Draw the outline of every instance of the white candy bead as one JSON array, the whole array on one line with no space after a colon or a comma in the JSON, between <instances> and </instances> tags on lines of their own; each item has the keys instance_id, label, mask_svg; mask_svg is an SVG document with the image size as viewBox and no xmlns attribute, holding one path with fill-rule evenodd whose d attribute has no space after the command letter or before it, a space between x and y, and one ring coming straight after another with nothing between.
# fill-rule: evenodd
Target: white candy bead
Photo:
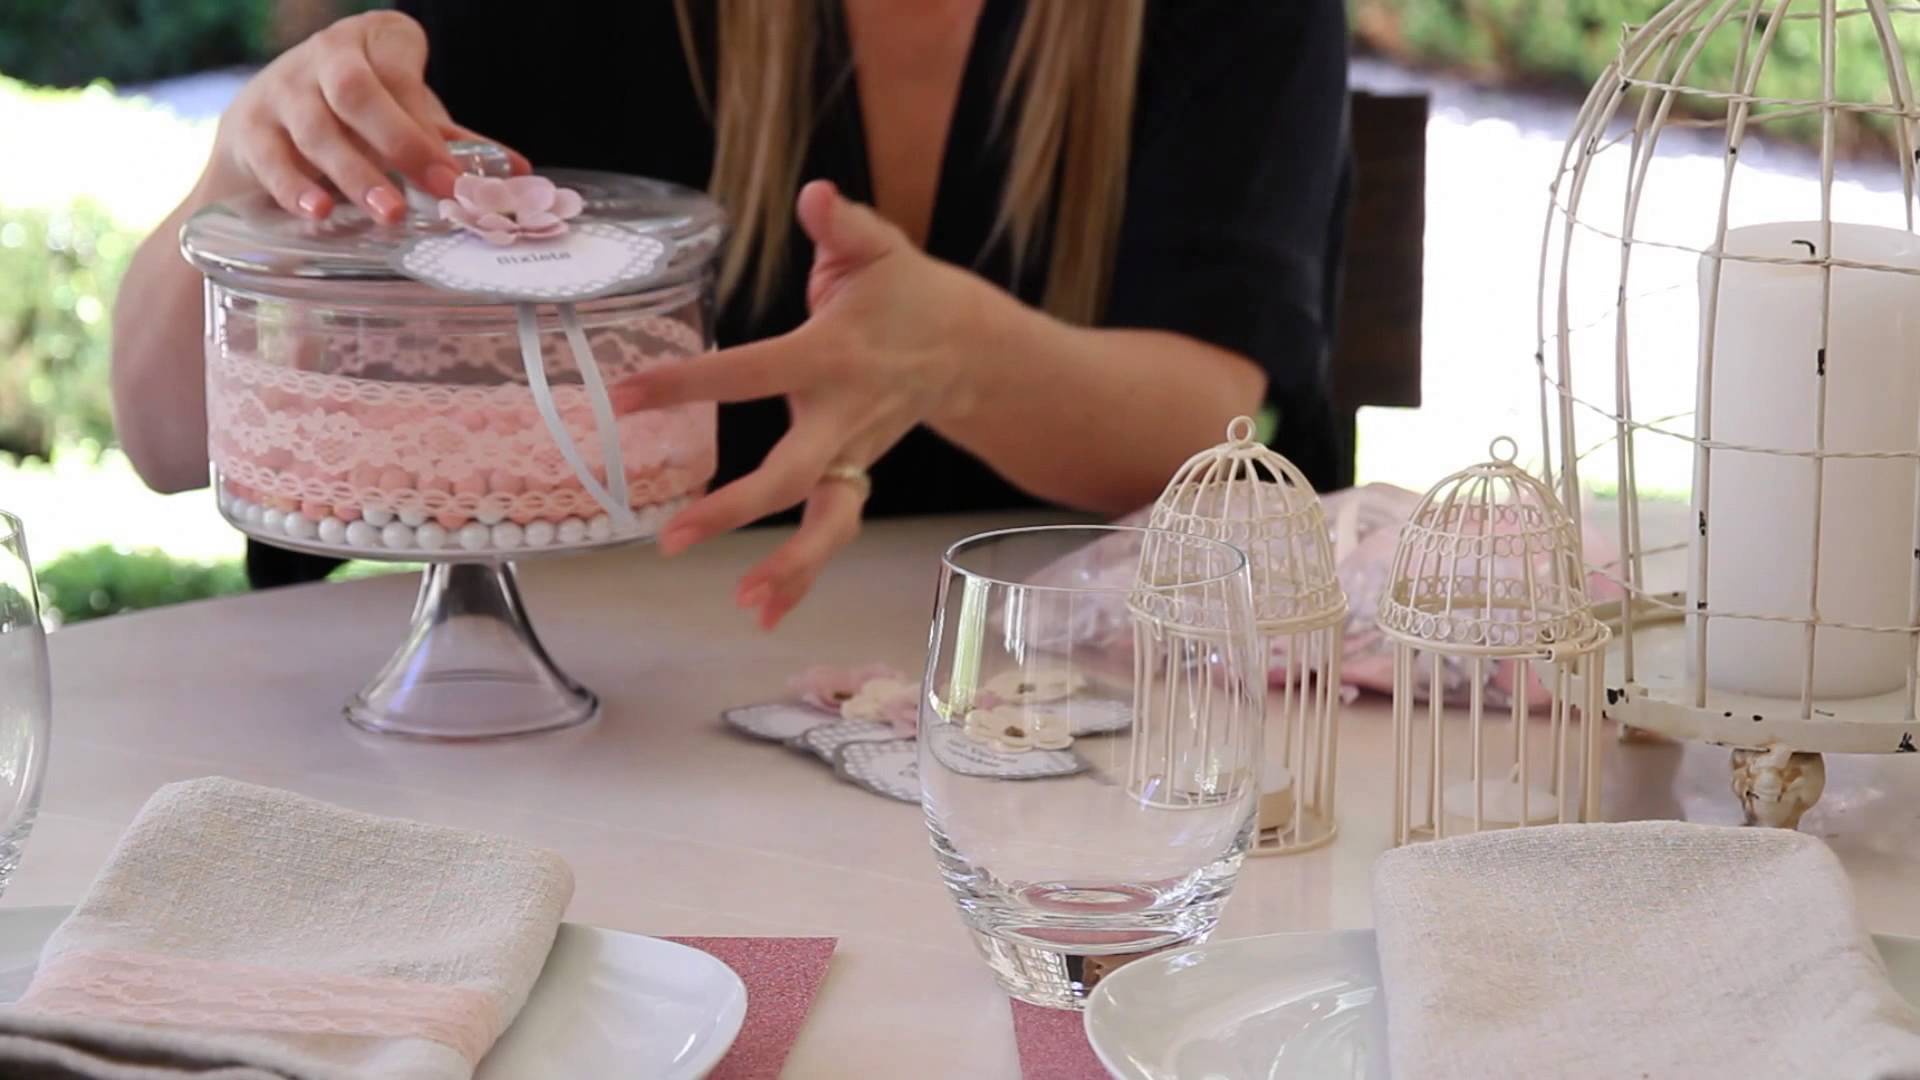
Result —
<instances>
[{"instance_id":1,"label":"white candy bead","mask_svg":"<svg viewBox=\"0 0 1920 1080\"><path fill-rule=\"evenodd\" d=\"M419 508L410 508L399 511L398 516L401 523L410 528L418 527L426 521L428 516L426 510Z\"/></svg>"},{"instance_id":2,"label":"white candy bead","mask_svg":"<svg viewBox=\"0 0 1920 1080\"><path fill-rule=\"evenodd\" d=\"M391 549L405 549L411 547L414 541L414 530L402 522L391 522L381 530L381 541L384 546Z\"/></svg>"},{"instance_id":3,"label":"white candy bead","mask_svg":"<svg viewBox=\"0 0 1920 1080\"><path fill-rule=\"evenodd\" d=\"M261 527L268 532L282 532L285 514L277 509L266 509L262 514Z\"/></svg>"},{"instance_id":4,"label":"white candy bead","mask_svg":"<svg viewBox=\"0 0 1920 1080\"><path fill-rule=\"evenodd\" d=\"M635 535L649 537L657 535L664 521L664 515L662 509L656 505L651 505L642 508L635 513Z\"/></svg>"},{"instance_id":5,"label":"white candy bead","mask_svg":"<svg viewBox=\"0 0 1920 1080\"><path fill-rule=\"evenodd\" d=\"M515 548L520 546L524 538L524 529L516 523L510 522L503 522L492 527L491 534L494 545L500 548Z\"/></svg>"},{"instance_id":6,"label":"white candy bead","mask_svg":"<svg viewBox=\"0 0 1920 1080\"><path fill-rule=\"evenodd\" d=\"M383 506L368 504L362 508L362 517L367 524L375 528L383 527L394 520L394 514Z\"/></svg>"},{"instance_id":7,"label":"white candy bead","mask_svg":"<svg viewBox=\"0 0 1920 1080\"><path fill-rule=\"evenodd\" d=\"M242 502L240 509L239 518L249 527L258 529L263 527L264 511L260 505L249 502Z\"/></svg>"},{"instance_id":8,"label":"white candy bead","mask_svg":"<svg viewBox=\"0 0 1920 1080\"><path fill-rule=\"evenodd\" d=\"M418 527L415 531L415 541L421 549L430 551L442 549L447 543L449 538L447 530L439 524L432 522L428 522Z\"/></svg>"},{"instance_id":9,"label":"white candy bead","mask_svg":"<svg viewBox=\"0 0 1920 1080\"><path fill-rule=\"evenodd\" d=\"M586 539L588 530L586 523L577 518L567 518L558 526L557 535L558 542L564 545L579 544Z\"/></svg>"},{"instance_id":10,"label":"white candy bead","mask_svg":"<svg viewBox=\"0 0 1920 1080\"><path fill-rule=\"evenodd\" d=\"M320 541L329 545L339 545L345 540L347 524L334 517L328 517L319 522L317 534Z\"/></svg>"},{"instance_id":11,"label":"white candy bead","mask_svg":"<svg viewBox=\"0 0 1920 1080\"><path fill-rule=\"evenodd\" d=\"M492 540L492 530L486 526L478 523L471 523L459 529L458 538L461 547L469 551L477 551L485 549Z\"/></svg>"},{"instance_id":12,"label":"white candy bead","mask_svg":"<svg viewBox=\"0 0 1920 1080\"><path fill-rule=\"evenodd\" d=\"M347 544L357 548L372 548L378 546L381 540L380 530L366 520L349 523L344 531Z\"/></svg>"},{"instance_id":13,"label":"white candy bead","mask_svg":"<svg viewBox=\"0 0 1920 1080\"><path fill-rule=\"evenodd\" d=\"M605 514L600 514L591 519L587 526L587 538L595 542L602 542L610 538L613 532L611 519Z\"/></svg>"},{"instance_id":14,"label":"white candy bead","mask_svg":"<svg viewBox=\"0 0 1920 1080\"><path fill-rule=\"evenodd\" d=\"M491 502L484 502L475 511L475 519L484 525L497 525L505 520L506 514L504 506Z\"/></svg>"},{"instance_id":15,"label":"white candy bead","mask_svg":"<svg viewBox=\"0 0 1920 1080\"><path fill-rule=\"evenodd\" d=\"M303 540L313 540L317 535L317 527L316 523L302 514L290 512L286 515L284 522L287 533L294 539Z\"/></svg>"},{"instance_id":16,"label":"white candy bead","mask_svg":"<svg viewBox=\"0 0 1920 1080\"><path fill-rule=\"evenodd\" d=\"M556 529L553 523L543 520L537 520L525 526L524 535L525 544L530 547L541 547L549 545L554 541L556 534Z\"/></svg>"}]
</instances>

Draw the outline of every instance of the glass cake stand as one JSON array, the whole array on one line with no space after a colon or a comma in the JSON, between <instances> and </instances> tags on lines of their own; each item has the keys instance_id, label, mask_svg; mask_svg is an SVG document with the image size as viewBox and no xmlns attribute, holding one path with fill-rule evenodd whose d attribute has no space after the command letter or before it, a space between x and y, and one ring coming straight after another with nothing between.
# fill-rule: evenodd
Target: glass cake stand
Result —
<instances>
[{"instance_id":1,"label":"glass cake stand","mask_svg":"<svg viewBox=\"0 0 1920 1080\"><path fill-rule=\"evenodd\" d=\"M589 722L599 714L598 696L558 667L538 638L520 593L513 562L435 561L424 568L406 640L369 683L348 700L344 714L351 723L370 732L442 740L503 738L568 728Z\"/></svg>"},{"instance_id":2,"label":"glass cake stand","mask_svg":"<svg viewBox=\"0 0 1920 1080\"><path fill-rule=\"evenodd\" d=\"M326 543L287 533L240 500L223 499L222 512L238 527L261 542L290 550L333 558L425 563L406 635L400 647L344 707L347 721L368 732L430 740L463 741L505 738L558 730L587 723L598 715L599 697L560 668L539 639L518 586L516 566L520 562L651 542L667 519L689 500L691 495L635 510L631 528L609 532L604 519L594 521L589 535L535 548L428 551L417 547L385 549Z\"/></svg>"},{"instance_id":3,"label":"glass cake stand","mask_svg":"<svg viewBox=\"0 0 1920 1080\"><path fill-rule=\"evenodd\" d=\"M376 222L349 204L318 222L286 214L262 191L202 209L181 230L182 254L205 275L208 458L220 511L238 529L266 544L330 557L427 564L404 643L345 709L348 721L370 732L434 740L491 739L565 729L595 718L599 699L556 665L532 627L514 575L520 561L652 540L671 513L705 488L715 469L716 421L712 403L615 413L606 388L662 364L686 362L712 349L712 261L724 237L724 214L705 193L646 178L572 169L509 179L506 153L487 144L458 142L448 150L472 176L465 202L558 207L567 195L564 234L511 241L555 245L518 277L494 278L498 254L445 219L445 204L422 196L400 223ZM420 274L415 255L479 244L462 265L488 273Z\"/></svg>"}]
</instances>

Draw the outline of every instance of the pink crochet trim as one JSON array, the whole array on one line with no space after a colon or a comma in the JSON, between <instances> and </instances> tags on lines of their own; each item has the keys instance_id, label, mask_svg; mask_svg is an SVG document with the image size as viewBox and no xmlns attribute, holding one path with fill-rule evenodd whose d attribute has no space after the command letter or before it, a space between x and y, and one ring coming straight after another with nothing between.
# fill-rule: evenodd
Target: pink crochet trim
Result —
<instances>
[{"instance_id":1,"label":"pink crochet trim","mask_svg":"<svg viewBox=\"0 0 1920 1080\"><path fill-rule=\"evenodd\" d=\"M500 1005L493 995L471 989L390 978L315 973L136 952L82 951L58 955L42 965L17 1007L37 1014L219 1031L239 1031L425 1039L454 1048L467 1062L478 1064L504 1028Z\"/></svg>"}]
</instances>

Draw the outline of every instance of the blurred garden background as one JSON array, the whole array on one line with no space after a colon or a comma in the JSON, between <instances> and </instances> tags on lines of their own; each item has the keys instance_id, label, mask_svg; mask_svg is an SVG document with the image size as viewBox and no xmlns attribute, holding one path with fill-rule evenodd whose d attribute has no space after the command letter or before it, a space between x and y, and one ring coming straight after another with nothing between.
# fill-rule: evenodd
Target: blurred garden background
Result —
<instances>
[{"instance_id":1,"label":"blurred garden background","mask_svg":"<svg viewBox=\"0 0 1920 1080\"><path fill-rule=\"evenodd\" d=\"M146 490L115 447L107 390L110 316L116 284L134 246L191 186L208 151L219 112L252 70L330 19L378 4L357 0L6 0L0 7L0 506L24 516L49 596L65 621L240 589L241 537L222 522L205 492L162 497ZM1368 411L1360 417L1360 478L1421 486L1482 452L1489 429L1525 429L1535 391L1531 377L1534 283L1546 187L1581 94L1613 57L1624 24L1644 19L1662 0L1350 0L1356 43L1355 85L1428 91L1435 105L1429 130L1424 408ZM1780 97L1818 96L1818 57L1788 52L1768 66L1759 92ZM1880 71L1867 19L1847 24L1839 71ZM1813 183L1807 158L1789 146L1774 151L1783 199ZM1680 142L1669 152L1684 183L1688 156L1710 151ZM1733 56L1706 55L1701 64L1730 70ZM1512 391L1488 392L1489 374L1498 372ZM1849 143L1870 143L1875 131L1848 131ZM1713 183L1717 167L1692 170Z\"/></svg>"}]
</instances>

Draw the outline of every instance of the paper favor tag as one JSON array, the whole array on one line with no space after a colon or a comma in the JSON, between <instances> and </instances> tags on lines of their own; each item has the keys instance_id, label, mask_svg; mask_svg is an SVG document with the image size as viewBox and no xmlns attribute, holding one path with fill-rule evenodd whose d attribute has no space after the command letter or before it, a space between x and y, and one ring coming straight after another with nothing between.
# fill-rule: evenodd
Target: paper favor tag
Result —
<instances>
[{"instance_id":1,"label":"paper favor tag","mask_svg":"<svg viewBox=\"0 0 1920 1080\"><path fill-rule=\"evenodd\" d=\"M1129 729L1132 717L1130 705L1117 701L1096 699L1076 699L1071 701L1036 706L1036 711L1062 713L1068 717L1070 732L1075 738L1113 733Z\"/></svg>"},{"instance_id":2,"label":"paper favor tag","mask_svg":"<svg viewBox=\"0 0 1920 1080\"><path fill-rule=\"evenodd\" d=\"M935 726L927 733L932 754L946 769L963 775L1004 779L1033 779L1072 775L1086 770L1090 766L1072 751L1031 750L1016 752L1005 751L987 742L970 737L959 727Z\"/></svg>"},{"instance_id":3,"label":"paper favor tag","mask_svg":"<svg viewBox=\"0 0 1920 1080\"><path fill-rule=\"evenodd\" d=\"M606 222L577 223L559 237L496 245L463 230L424 237L402 247L394 256L395 269L407 276L444 289L519 302L560 302L575 301L632 290L654 277L669 264L671 253L667 241Z\"/></svg>"},{"instance_id":4,"label":"paper favor tag","mask_svg":"<svg viewBox=\"0 0 1920 1080\"><path fill-rule=\"evenodd\" d=\"M833 755L836 776L881 795L911 803L922 802L917 762L918 753L916 740L895 738L882 741L855 741L844 744Z\"/></svg>"},{"instance_id":5,"label":"paper favor tag","mask_svg":"<svg viewBox=\"0 0 1920 1080\"><path fill-rule=\"evenodd\" d=\"M810 730L788 744L805 749L831 764L835 752L846 744L859 741L879 741L892 740L897 737L890 725L876 722L851 720L839 720Z\"/></svg>"},{"instance_id":6,"label":"paper favor tag","mask_svg":"<svg viewBox=\"0 0 1920 1080\"><path fill-rule=\"evenodd\" d=\"M838 722L833 715L807 706L790 702L772 702L723 710L721 715L724 722L733 728L751 737L775 742L790 743L814 728Z\"/></svg>"}]
</instances>

